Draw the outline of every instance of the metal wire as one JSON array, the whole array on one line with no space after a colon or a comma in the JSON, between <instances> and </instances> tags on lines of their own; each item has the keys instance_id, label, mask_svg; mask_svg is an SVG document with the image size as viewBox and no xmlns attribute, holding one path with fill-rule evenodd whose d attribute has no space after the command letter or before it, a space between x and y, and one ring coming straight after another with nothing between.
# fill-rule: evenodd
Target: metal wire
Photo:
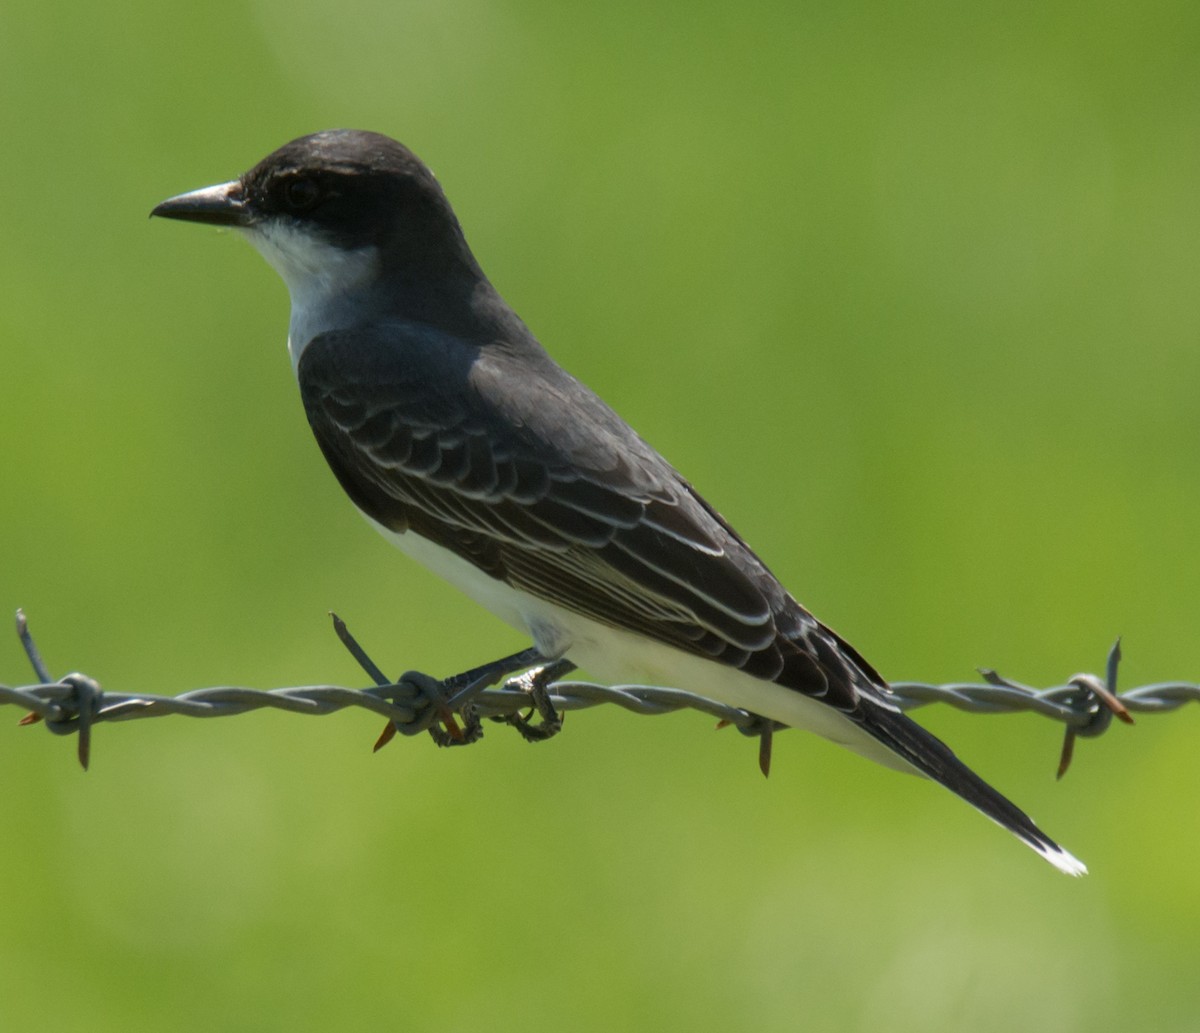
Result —
<instances>
[{"instance_id":1,"label":"metal wire","mask_svg":"<svg viewBox=\"0 0 1200 1033\"><path fill-rule=\"evenodd\" d=\"M225 717L267 707L307 715L325 715L351 707L369 710L390 722L380 745L396 730L409 734L432 729L442 745L464 740L446 706L448 697L438 689L451 684L410 672L398 680L363 689L321 685L262 690L231 686L198 689L173 696L104 692L96 681L78 672L53 681L38 654L22 614L18 610L18 631L40 683L12 687L0 685L0 704L15 705L29 711L22 724L41 722L54 734L78 734L80 763L88 767L91 730L97 723L167 716ZM1060 722L1066 730L1060 776L1067 768L1076 736L1094 737L1105 732L1114 717L1132 724L1131 713L1164 713L1200 700L1200 684L1180 682L1155 683L1117 693L1116 678L1120 656L1119 643L1110 652L1104 679L1092 674L1077 674L1064 684L1041 690L1004 679L991 670L980 671L985 682L936 685L902 681L891 685L894 701L905 711L939 702L972 713L1033 712ZM769 760L770 732L781 727L751 713L681 690L645 685L606 686L579 680L555 680L546 686L549 704L560 713L611 703L637 714L661 714L696 709L751 736L762 736L764 771ZM479 689L467 705L460 707L461 691L453 697L458 712L523 725L521 714L535 707L530 675L521 675L494 689ZM385 678L334 617L339 634L376 681ZM436 730L444 722L449 734Z\"/></svg>"}]
</instances>

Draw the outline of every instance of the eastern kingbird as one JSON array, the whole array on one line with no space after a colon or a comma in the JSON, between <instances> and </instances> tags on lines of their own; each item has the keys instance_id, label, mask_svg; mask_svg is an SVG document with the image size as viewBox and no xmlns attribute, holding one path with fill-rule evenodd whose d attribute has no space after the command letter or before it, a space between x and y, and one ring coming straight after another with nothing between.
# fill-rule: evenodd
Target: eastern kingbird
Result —
<instances>
[{"instance_id":1,"label":"eastern kingbird","mask_svg":"<svg viewBox=\"0 0 1200 1033\"><path fill-rule=\"evenodd\" d=\"M325 457L352 502L387 539L532 639L539 658L568 660L607 680L676 686L791 726L809 729L884 765L930 777L959 795L1066 873L1080 876L1087 868L1041 832L1030 818L961 763L945 744L901 713L886 682L856 650L797 603L724 518L593 392L558 366L490 283L475 259L447 199L429 169L403 145L373 132L335 130L299 138L275 151L238 179L173 197L156 206L153 215L236 228L259 250L285 281L291 300L288 348L309 422Z\"/></svg>"}]
</instances>

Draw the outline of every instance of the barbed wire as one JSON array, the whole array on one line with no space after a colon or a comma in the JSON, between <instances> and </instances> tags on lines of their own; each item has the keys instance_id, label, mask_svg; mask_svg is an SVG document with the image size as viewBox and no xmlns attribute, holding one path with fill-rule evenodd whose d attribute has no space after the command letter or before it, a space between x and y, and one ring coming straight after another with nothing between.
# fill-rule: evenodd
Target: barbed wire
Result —
<instances>
[{"instance_id":1,"label":"barbed wire","mask_svg":"<svg viewBox=\"0 0 1200 1033\"><path fill-rule=\"evenodd\" d=\"M264 690L235 686L202 688L171 696L109 692L85 674L73 673L56 680L50 675L31 636L24 614L17 610L17 631L39 683L13 687L0 684L0 705L14 705L29 711L19 724L43 723L54 734L78 736L78 758L85 770L89 764L92 730L98 723L175 715L206 718L231 716L265 708L310 715L326 715L351 707L369 710L389 722L374 748L381 748L397 731L410 736L427 730L439 745L465 744L479 738L482 717L514 725L529 740L545 738L559 730L559 714L609 703L646 716L695 709L760 740L760 765L767 774L773 732L783 726L752 713L681 690L647 685L604 685L556 676L562 666L521 664L527 670L492 689L498 664L440 681L412 671L393 682L377 668L336 615L332 615L336 633L377 685L366 690L320 684ZM1121 656L1119 639L1109 653L1104 678L1088 673L1076 674L1064 684L1040 689L1006 679L990 669L980 670L983 683L891 683L892 699L906 712L938 702L970 713L1036 713L1064 725L1064 743L1058 771L1060 778L1070 764L1076 737L1099 737L1116 719L1133 724L1132 713L1166 713L1200 700L1200 684L1181 682L1153 683L1117 693L1117 672ZM528 651L508 660L522 660L537 655ZM466 730L458 727L456 713L466 721ZM540 725L530 720L534 712L541 716Z\"/></svg>"}]
</instances>

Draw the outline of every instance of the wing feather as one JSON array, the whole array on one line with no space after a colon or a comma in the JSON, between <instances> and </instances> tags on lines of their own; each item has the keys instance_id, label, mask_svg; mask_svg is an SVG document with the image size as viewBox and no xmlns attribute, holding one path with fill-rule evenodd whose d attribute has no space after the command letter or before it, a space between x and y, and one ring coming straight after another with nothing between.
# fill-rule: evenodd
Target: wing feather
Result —
<instances>
[{"instance_id":1,"label":"wing feather","mask_svg":"<svg viewBox=\"0 0 1200 1033\"><path fill-rule=\"evenodd\" d=\"M516 371L504 350L433 334L424 328L388 325L385 338L373 342L371 330L323 334L306 347L298 370L306 413L319 444L343 486L362 510L386 527L423 535L511 585L611 626L633 631L770 680L787 678L787 684L849 712L857 706L857 683L868 677L838 654L838 639L794 601L719 515L693 492L688 484L596 397L548 360L525 352ZM508 388L517 376L522 390Z\"/></svg>"}]
</instances>

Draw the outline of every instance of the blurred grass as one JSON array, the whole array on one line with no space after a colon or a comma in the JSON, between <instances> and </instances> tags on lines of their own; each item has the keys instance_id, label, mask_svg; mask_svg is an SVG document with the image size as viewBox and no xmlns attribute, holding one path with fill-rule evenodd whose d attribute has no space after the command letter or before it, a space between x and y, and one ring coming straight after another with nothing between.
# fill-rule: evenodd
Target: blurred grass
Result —
<instances>
[{"instance_id":1,"label":"blurred grass","mask_svg":"<svg viewBox=\"0 0 1200 1033\"><path fill-rule=\"evenodd\" d=\"M346 503L308 436L283 351L287 294L259 258L231 236L145 221L151 205L173 192L229 178L293 135L339 124L378 129L409 142L439 173L485 268L558 359L604 394L737 525L796 594L895 679L962 680L979 664L1037 684L1101 665L1112 637L1125 635L1127 683L1197 677L1198 483L1200 81L1194 59L1200 12L1186 3L882 4L621 5L217 2L197 8L11 5L0 11L2 165L0 367L3 371L0 604L25 607L54 670L81 668L119 690L175 691L215 683L362 682L327 629L325 610L338 609L384 665L448 673L523 644L375 538ZM10 888L0 939L0 1025L68 1030L357 1028L400 1020L413 1030L680 1028L1191 1030L1200 843L1187 800L1200 778L1194 713L1150 720L1082 745L1068 780L1051 782L1059 733L1035 718L990 719L924 710L925 720L1092 866L1082 883L1062 879L947 796L795 733L780 738L770 783L756 775L752 745L695 717L577 716L558 741L535 750L496 730L476 749L442 753L417 740L369 756L377 722L360 714L309 722L278 715L101 728L90 774L72 768L71 744L11 728L0 755L9 821L0 858ZM14 638L0 637L0 678L28 677Z\"/></svg>"}]
</instances>

